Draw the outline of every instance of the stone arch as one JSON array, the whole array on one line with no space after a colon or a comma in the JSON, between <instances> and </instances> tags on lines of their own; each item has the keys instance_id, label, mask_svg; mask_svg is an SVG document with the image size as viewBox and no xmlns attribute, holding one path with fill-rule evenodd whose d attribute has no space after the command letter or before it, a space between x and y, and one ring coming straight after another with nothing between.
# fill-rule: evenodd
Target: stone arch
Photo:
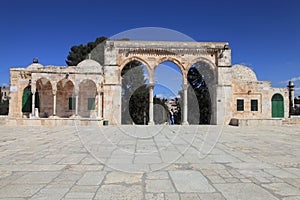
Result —
<instances>
[{"instance_id":1,"label":"stone arch","mask_svg":"<svg viewBox=\"0 0 300 200\"><path fill-rule=\"evenodd\" d=\"M154 68L155 71L155 68L161 64L161 63L169 61L170 62L175 63L173 64L177 65L181 72L184 79L184 80L186 79L186 75L187 73L185 68L179 60L175 58L171 57L164 57L160 58L157 62L157 64Z\"/></svg>"},{"instance_id":2,"label":"stone arch","mask_svg":"<svg viewBox=\"0 0 300 200\"><path fill-rule=\"evenodd\" d=\"M78 98L78 115L85 118L96 118L97 116L96 107L98 99L96 99L97 91L97 86L95 82L91 79L84 79L83 81L82 79L78 86L79 87Z\"/></svg>"},{"instance_id":3,"label":"stone arch","mask_svg":"<svg viewBox=\"0 0 300 200\"><path fill-rule=\"evenodd\" d=\"M48 118L48 117L53 115L53 88L52 84L50 80L44 77L41 77L37 79L36 84L36 97L38 97L39 101L36 101L35 104L38 109L39 107L39 116L44 118Z\"/></svg>"},{"instance_id":4,"label":"stone arch","mask_svg":"<svg viewBox=\"0 0 300 200\"><path fill-rule=\"evenodd\" d=\"M150 68L149 64L142 59L137 57L132 57L123 62L123 63L119 69L119 77L122 78L120 82L121 84L121 91L120 89L121 97L121 124L133 124L131 123L140 124L145 124L145 119L148 119L148 112L147 105L148 99L147 95L148 87L146 81L141 79L140 73L141 73L140 69L135 66L132 67L132 70L127 71L126 73L122 74L126 66L132 62L139 62L143 68L143 75L147 71L150 79L149 82L151 82L152 73L152 69ZM139 102L138 107L136 102Z\"/></svg>"},{"instance_id":5,"label":"stone arch","mask_svg":"<svg viewBox=\"0 0 300 200\"><path fill-rule=\"evenodd\" d=\"M204 80L203 84L205 84L205 88L200 89L206 91L204 96L200 94L201 98L199 99L198 100L197 94L191 95L194 97L192 98L197 98L197 101L203 99L206 101L202 103L207 106L205 106L201 107L201 103L199 103L199 110L198 108L199 116L197 115L194 116L199 117L199 123L202 123L217 124L217 91L217 85L218 81L217 74L217 68L214 63L213 63L209 60L205 58L200 57L195 59L189 64L188 70L187 68L188 75L193 66L194 68L200 67L199 75L201 75ZM188 92L195 92L195 90L190 88ZM203 109L207 109L205 113ZM196 111L196 108L191 109ZM203 118L202 116L208 116ZM208 69L205 68L207 65ZM197 67L197 64L201 64L199 65ZM202 83L201 86L202 88ZM190 111L190 106L189 109Z\"/></svg>"},{"instance_id":6,"label":"stone arch","mask_svg":"<svg viewBox=\"0 0 300 200\"><path fill-rule=\"evenodd\" d=\"M61 79L57 84L57 94L56 92L57 100L56 106L57 110L57 116L62 117L69 117L75 114L75 86L73 81L69 79Z\"/></svg>"},{"instance_id":7,"label":"stone arch","mask_svg":"<svg viewBox=\"0 0 300 200\"><path fill-rule=\"evenodd\" d=\"M127 59L126 59L120 64L119 73L119 77L121 77L121 73L124 67L129 63L133 61L137 61L141 63L145 66L148 71L149 75L151 72L151 68L149 64L143 59L139 57L135 56L134 56L132 57L131 57Z\"/></svg>"},{"instance_id":8,"label":"stone arch","mask_svg":"<svg viewBox=\"0 0 300 200\"><path fill-rule=\"evenodd\" d=\"M207 63L211 68L212 72L213 71L216 82L217 80L217 66L210 60L206 58L202 57L199 57L194 59L190 62L189 63L189 64L186 70L187 70L187 74L189 70L195 63L202 62Z\"/></svg>"},{"instance_id":9,"label":"stone arch","mask_svg":"<svg viewBox=\"0 0 300 200\"><path fill-rule=\"evenodd\" d=\"M180 95L183 90L183 85L185 77L185 73L184 68L180 62L174 58L170 57L164 57L159 60L159 64L155 66L153 73L153 81L154 79L153 86L153 116L154 124L163 124L167 123L172 125L173 124L182 124L182 116L181 118L182 112L183 104L177 96Z\"/></svg>"}]
</instances>

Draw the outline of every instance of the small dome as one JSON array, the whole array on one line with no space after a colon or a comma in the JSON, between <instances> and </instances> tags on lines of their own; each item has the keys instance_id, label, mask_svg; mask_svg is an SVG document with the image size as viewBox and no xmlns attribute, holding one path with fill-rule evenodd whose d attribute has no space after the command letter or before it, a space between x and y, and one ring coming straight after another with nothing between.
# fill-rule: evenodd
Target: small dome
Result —
<instances>
[{"instance_id":1,"label":"small dome","mask_svg":"<svg viewBox=\"0 0 300 200\"><path fill-rule=\"evenodd\" d=\"M96 61L89 59L87 59L82 61L76 66L78 67L80 72L90 72L103 73L103 70L101 64Z\"/></svg>"},{"instance_id":2,"label":"small dome","mask_svg":"<svg viewBox=\"0 0 300 200\"><path fill-rule=\"evenodd\" d=\"M257 79L256 75L253 70L246 66L238 64L232 66L233 79L239 81L257 81Z\"/></svg>"},{"instance_id":3,"label":"small dome","mask_svg":"<svg viewBox=\"0 0 300 200\"><path fill-rule=\"evenodd\" d=\"M27 67L27 69L32 70L37 70L43 67L44 66L38 63L34 63L30 65Z\"/></svg>"}]
</instances>

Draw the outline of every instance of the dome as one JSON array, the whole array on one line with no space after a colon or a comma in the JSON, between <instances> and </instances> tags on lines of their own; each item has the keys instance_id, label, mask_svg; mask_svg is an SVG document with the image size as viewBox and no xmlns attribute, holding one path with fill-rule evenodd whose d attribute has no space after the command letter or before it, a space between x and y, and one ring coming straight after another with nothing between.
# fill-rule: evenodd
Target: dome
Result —
<instances>
[{"instance_id":1,"label":"dome","mask_svg":"<svg viewBox=\"0 0 300 200\"><path fill-rule=\"evenodd\" d=\"M257 81L257 79L256 75L253 70L246 66L238 64L232 66L233 79L239 81Z\"/></svg>"},{"instance_id":2,"label":"dome","mask_svg":"<svg viewBox=\"0 0 300 200\"><path fill-rule=\"evenodd\" d=\"M30 65L27 67L27 69L32 70L38 70L38 69L43 67L44 66L38 63L34 63Z\"/></svg>"},{"instance_id":3,"label":"dome","mask_svg":"<svg viewBox=\"0 0 300 200\"><path fill-rule=\"evenodd\" d=\"M101 65L96 61L89 59L87 59L82 61L76 66L78 67L80 72L84 72L84 73L88 72L103 73L103 69Z\"/></svg>"}]
</instances>

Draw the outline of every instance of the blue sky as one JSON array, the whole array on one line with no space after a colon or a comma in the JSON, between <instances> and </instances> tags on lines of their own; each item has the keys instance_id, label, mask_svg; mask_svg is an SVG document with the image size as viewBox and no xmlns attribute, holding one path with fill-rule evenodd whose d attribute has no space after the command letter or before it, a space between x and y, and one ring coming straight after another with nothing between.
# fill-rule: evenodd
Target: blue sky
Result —
<instances>
[{"instance_id":1,"label":"blue sky","mask_svg":"<svg viewBox=\"0 0 300 200\"><path fill-rule=\"evenodd\" d=\"M256 72L258 79L272 81L273 87L285 87L287 80L295 78L296 87L300 89L300 55L299 51L300 41L300 1L294 0L282 1L235 0L193 1L189 0L181 1L160 1L156 0L146 1L119 1L113 0L105 1L83 0L54 0L48 1L26 0L2 0L0 7L0 29L1 33L0 44L0 83L7 83L9 79L9 67L25 67L32 62L33 57L38 57L41 64L46 65L65 65L65 60L71 46L92 41L97 37L102 35L110 37L126 30L143 27L162 27L178 31L187 35L197 41L228 41L232 49L232 64L242 63L251 67ZM300 95L300 90L295 94Z\"/></svg>"}]
</instances>

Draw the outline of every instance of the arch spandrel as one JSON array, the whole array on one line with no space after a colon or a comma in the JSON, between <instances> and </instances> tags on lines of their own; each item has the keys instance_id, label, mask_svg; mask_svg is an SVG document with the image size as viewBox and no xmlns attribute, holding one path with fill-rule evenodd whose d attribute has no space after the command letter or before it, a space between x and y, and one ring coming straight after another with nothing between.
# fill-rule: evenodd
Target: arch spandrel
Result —
<instances>
[{"instance_id":1,"label":"arch spandrel","mask_svg":"<svg viewBox=\"0 0 300 200\"><path fill-rule=\"evenodd\" d=\"M129 63L133 61L137 61L143 64L146 68L150 77L150 80L148 81L152 82L153 81L151 77L152 77L153 71L153 70L150 63L149 62L149 61L137 56L133 56L131 57L126 59L122 61L122 62L119 66L119 77L118 75L119 79L120 79L123 68ZM120 80L119 81L120 83Z\"/></svg>"},{"instance_id":2,"label":"arch spandrel","mask_svg":"<svg viewBox=\"0 0 300 200\"><path fill-rule=\"evenodd\" d=\"M136 56L134 56L123 60L122 61L119 66L120 66L119 68L119 72L121 76L121 72L126 65L127 64L133 61L137 61L143 64L147 69L150 74L151 68L151 67L148 62L144 59L140 57Z\"/></svg>"},{"instance_id":3,"label":"arch spandrel","mask_svg":"<svg viewBox=\"0 0 300 200\"><path fill-rule=\"evenodd\" d=\"M155 66L154 69L159 65L164 62L168 62L168 61L173 63L178 66L178 67L181 71L182 74L185 78L186 71L186 67L182 64L183 62L178 59L177 59L173 57L165 56L166 57L158 58Z\"/></svg>"},{"instance_id":4,"label":"arch spandrel","mask_svg":"<svg viewBox=\"0 0 300 200\"><path fill-rule=\"evenodd\" d=\"M208 59L203 57L199 57L194 59L190 62L189 62L187 70L187 72L189 71L191 67L197 63L202 62L207 64L210 68L213 74L213 78L214 82L215 83L219 82L216 80L218 79L217 66L214 64L216 63L214 63Z\"/></svg>"},{"instance_id":5,"label":"arch spandrel","mask_svg":"<svg viewBox=\"0 0 300 200\"><path fill-rule=\"evenodd\" d=\"M213 71L215 72L217 68L216 64L214 63L210 60L204 57L198 57L193 59L188 63L187 72L195 63L199 62L203 62L206 63L210 66L211 66Z\"/></svg>"}]
</instances>

